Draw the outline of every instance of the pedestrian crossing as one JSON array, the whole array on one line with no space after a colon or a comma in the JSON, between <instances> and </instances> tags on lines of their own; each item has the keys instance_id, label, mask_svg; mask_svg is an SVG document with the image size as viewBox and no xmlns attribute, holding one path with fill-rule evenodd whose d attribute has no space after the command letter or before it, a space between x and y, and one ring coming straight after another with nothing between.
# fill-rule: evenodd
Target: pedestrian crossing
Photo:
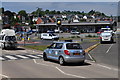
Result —
<instances>
[{"instance_id":1,"label":"pedestrian crossing","mask_svg":"<svg viewBox=\"0 0 120 80\"><path fill-rule=\"evenodd\" d=\"M44 56L41 54L17 54L13 55L8 54L0 56L0 61L5 61L16 60L29 59L40 59Z\"/></svg>"}]
</instances>

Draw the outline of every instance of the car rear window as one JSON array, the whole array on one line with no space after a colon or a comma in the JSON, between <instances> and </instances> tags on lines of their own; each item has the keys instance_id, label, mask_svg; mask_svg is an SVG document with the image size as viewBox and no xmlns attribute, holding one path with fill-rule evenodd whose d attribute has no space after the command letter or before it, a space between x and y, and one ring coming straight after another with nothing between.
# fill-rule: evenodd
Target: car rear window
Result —
<instances>
[{"instance_id":1,"label":"car rear window","mask_svg":"<svg viewBox=\"0 0 120 80\"><path fill-rule=\"evenodd\" d=\"M82 49L81 45L78 43L67 43L66 46L67 49Z\"/></svg>"}]
</instances>

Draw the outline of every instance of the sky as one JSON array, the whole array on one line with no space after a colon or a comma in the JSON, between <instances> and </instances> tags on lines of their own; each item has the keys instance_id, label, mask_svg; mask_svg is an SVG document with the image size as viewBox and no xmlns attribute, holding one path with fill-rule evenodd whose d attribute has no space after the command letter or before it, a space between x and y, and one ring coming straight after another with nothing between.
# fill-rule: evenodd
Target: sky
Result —
<instances>
[{"instance_id":1,"label":"sky","mask_svg":"<svg viewBox=\"0 0 120 80\"><path fill-rule=\"evenodd\" d=\"M120 0L0 0L3 2L116 2L120 1Z\"/></svg>"},{"instance_id":2,"label":"sky","mask_svg":"<svg viewBox=\"0 0 120 80\"><path fill-rule=\"evenodd\" d=\"M13 12L17 12L21 10L26 10L26 12L30 13L36 10L37 8L38 7L43 9L44 10L48 9L51 10L58 10L63 11L65 10L78 11L82 12L83 11L87 13L88 12L91 10L99 11L104 13L109 16L114 15L112 16L116 16L117 14L118 9L117 6L118 8L118 3L116 2L2 2L2 7L6 8L5 9L5 10L9 10Z\"/></svg>"}]
</instances>

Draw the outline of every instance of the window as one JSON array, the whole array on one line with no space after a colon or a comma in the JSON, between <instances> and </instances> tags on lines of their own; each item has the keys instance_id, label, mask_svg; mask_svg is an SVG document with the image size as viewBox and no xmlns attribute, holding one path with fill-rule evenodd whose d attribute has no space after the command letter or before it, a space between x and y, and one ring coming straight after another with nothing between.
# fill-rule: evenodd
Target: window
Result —
<instances>
[{"instance_id":1,"label":"window","mask_svg":"<svg viewBox=\"0 0 120 80\"><path fill-rule=\"evenodd\" d=\"M55 45L57 44L54 43L52 44L51 44L49 48L53 48L51 49L55 48Z\"/></svg>"},{"instance_id":2,"label":"window","mask_svg":"<svg viewBox=\"0 0 120 80\"><path fill-rule=\"evenodd\" d=\"M63 45L63 43L56 43L55 49L61 49Z\"/></svg>"},{"instance_id":3,"label":"window","mask_svg":"<svg viewBox=\"0 0 120 80\"><path fill-rule=\"evenodd\" d=\"M82 49L81 45L78 43L67 43L66 46L67 49Z\"/></svg>"},{"instance_id":4,"label":"window","mask_svg":"<svg viewBox=\"0 0 120 80\"><path fill-rule=\"evenodd\" d=\"M14 36L6 36L5 39L7 41L16 41L16 37Z\"/></svg>"},{"instance_id":5,"label":"window","mask_svg":"<svg viewBox=\"0 0 120 80\"><path fill-rule=\"evenodd\" d=\"M43 36L47 36L47 34L43 34Z\"/></svg>"}]
</instances>

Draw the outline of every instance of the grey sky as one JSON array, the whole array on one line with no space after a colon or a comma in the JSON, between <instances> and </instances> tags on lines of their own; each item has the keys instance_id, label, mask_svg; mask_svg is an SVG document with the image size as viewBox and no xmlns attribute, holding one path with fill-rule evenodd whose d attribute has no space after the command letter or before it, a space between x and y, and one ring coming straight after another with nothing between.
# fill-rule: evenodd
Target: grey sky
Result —
<instances>
[{"instance_id":1,"label":"grey sky","mask_svg":"<svg viewBox=\"0 0 120 80\"><path fill-rule=\"evenodd\" d=\"M120 0L0 0L3 2L116 2L120 1Z\"/></svg>"},{"instance_id":2,"label":"grey sky","mask_svg":"<svg viewBox=\"0 0 120 80\"><path fill-rule=\"evenodd\" d=\"M117 7L117 2L103 2L105 3L101 2L3 2L2 5L5 9L5 10L9 10L12 11L17 12L21 10L26 10L28 12L32 12L36 10L38 6L39 7L44 9L43 10L49 9L50 10L58 10L62 11L65 10L78 11L82 11L89 12L90 10L94 10L102 12L110 16L111 15L117 15L117 9L118 5Z\"/></svg>"}]
</instances>

